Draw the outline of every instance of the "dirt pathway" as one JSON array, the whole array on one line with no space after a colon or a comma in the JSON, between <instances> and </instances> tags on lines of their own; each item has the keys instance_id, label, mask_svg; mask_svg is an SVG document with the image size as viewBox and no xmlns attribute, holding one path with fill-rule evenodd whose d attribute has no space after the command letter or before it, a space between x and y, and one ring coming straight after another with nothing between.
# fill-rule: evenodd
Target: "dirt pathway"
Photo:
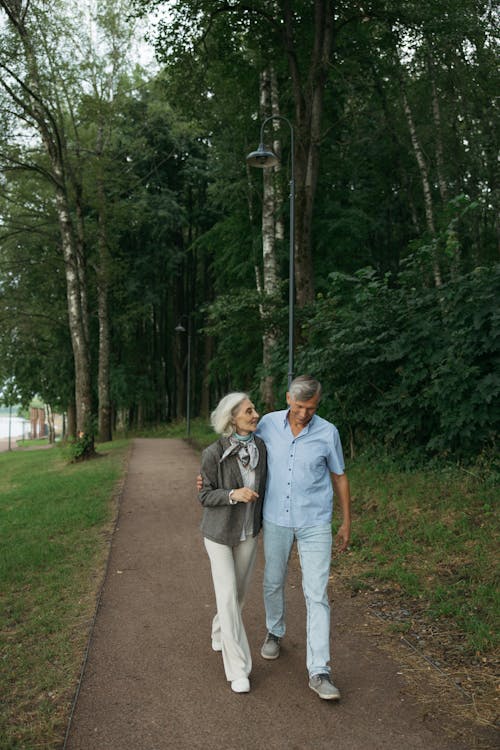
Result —
<instances>
[{"instance_id":1,"label":"dirt pathway","mask_svg":"<svg viewBox=\"0 0 500 750\"><path fill-rule=\"evenodd\" d=\"M134 441L107 575L82 685L70 729L66 750L286 750L469 750L446 737L438 724L425 720L422 709L408 697L398 664L375 645L369 633L363 633L361 609L352 601L339 598L334 603L334 679L344 696L339 704L322 701L308 688L305 667L305 612L299 572L294 565L288 580L288 631L280 658L274 662L263 661L258 653L265 631L261 589L262 551L245 608L245 622L253 653L252 692L241 696L232 693L224 676L221 658L210 646L210 625L214 604L208 562L198 527L201 513L193 487L199 464L198 454L181 440L139 440Z\"/></svg>"}]
</instances>

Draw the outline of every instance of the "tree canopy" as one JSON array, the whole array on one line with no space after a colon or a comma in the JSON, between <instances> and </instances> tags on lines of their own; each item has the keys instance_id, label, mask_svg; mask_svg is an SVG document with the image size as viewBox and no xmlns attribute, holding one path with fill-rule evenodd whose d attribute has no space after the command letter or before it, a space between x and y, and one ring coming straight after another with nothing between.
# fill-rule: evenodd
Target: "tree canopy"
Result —
<instances>
[{"instance_id":1,"label":"tree canopy","mask_svg":"<svg viewBox=\"0 0 500 750\"><path fill-rule=\"evenodd\" d=\"M292 158L296 172L295 273L296 303L296 368L319 376L326 390L321 412L339 424L353 451L374 441L409 454L469 458L494 447L498 420L498 192L497 183L497 15L491 3L479 0L331 2L162 0L135 0L132 11L122 0L107 0L75 13L61 0L20 2L1 0L0 167L0 383L14 380L24 402L37 393L55 408L69 412L73 432L90 432L108 440L116 429L176 419L185 415L188 350L190 358L190 400L194 414L204 416L228 389L248 389L264 407L283 403L287 372L288 190ZM261 121L274 115L264 134L267 145L278 150L282 164L267 175L246 165L245 156L257 147ZM158 58L154 70L139 66L133 56L139 17ZM295 134L295 153L290 150L290 134L279 118L289 119Z\"/></svg>"}]
</instances>

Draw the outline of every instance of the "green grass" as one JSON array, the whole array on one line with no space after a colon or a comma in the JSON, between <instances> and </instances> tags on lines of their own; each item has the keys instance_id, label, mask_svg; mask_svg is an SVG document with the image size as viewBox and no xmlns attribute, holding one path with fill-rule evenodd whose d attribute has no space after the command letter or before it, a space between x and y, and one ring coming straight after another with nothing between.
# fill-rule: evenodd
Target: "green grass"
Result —
<instances>
[{"instance_id":1,"label":"green grass","mask_svg":"<svg viewBox=\"0 0 500 750\"><path fill-rule=\"evenodd\" d=\"M21 448L27 448L38 447L42 446L49 445L49 441L48 438L24 439L21 438L16 440L17 446Z\"/></svg>"},{"instance_id":2,"label":"green grass","mask_svg":"<svg viewBox=\"0 0 500 750\"><path fill-rule=\"evenodd\" d=\"M78 676L106 556L110 525L114 512L113 496L123 472L126 440L97 447L101 456L86 463L69 464L60 449L0 454L0 655L2 666L0 681L0 749L5 750L61 747L73 694Z\"/></svg>"},{"instance_id":3,"label":"green grass","mask_svg":"<svg viewBox=\"0 0 500 750\"><path fill-rule=\"evenodd\" d=\"M122 474L127 440L118 440L97 449L104 456L88 462L70 464L61 448L38 451L18 451L0 454L0 693L0 750L26 750L59 748L62 741L106 559L115 488ZM335 568L345 582L361 592L380 586L390 587L405 604L413 599L430 618L445 623L471 653L492 653L499 641L497 580L498 516L497 492L493 484L459 470L403 471L387 460L371 461L362 457L348 464L353 497L353 534L351 552L336 559ZM216 438L204 420L194 420L191 425L191 442L200 449ZM185 438L187 425L181 423L139 432L136 436ZM411 622L399 621L390 625L394 632L407 633Z\"/></svg>"},{"instance_id":4,"label":"green grass","mask_svg":"<svg viewBox=\"0 0 500 750\"><path fill-rule=\"evenodd\" d=\"M498 590L498 489L487 478L457 469L403 471L389 461L375 461L361 458L351 462L348 469L353 499L353 534L350 554L337 562L344 578L353 578L355 588L361 580L373 586L387 585L404 597L418 600L420 608L434 621L444 621L464 638L464 649L472 654L493 652L498 646L500 601Z\"/></svg>"}]
</instances>

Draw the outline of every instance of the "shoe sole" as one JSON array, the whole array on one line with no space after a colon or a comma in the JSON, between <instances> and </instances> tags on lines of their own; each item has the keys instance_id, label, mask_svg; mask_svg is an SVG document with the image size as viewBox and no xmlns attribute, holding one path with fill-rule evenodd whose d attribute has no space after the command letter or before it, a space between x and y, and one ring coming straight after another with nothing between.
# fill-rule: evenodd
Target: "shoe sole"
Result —
<instances>
[{"instance_id":1,"label":"shoe sole","mask_svg":"<svg viewBox=\"0 0 500 750\"><path fill-rule=\"evenodd\" d=\"M336 701L340 700L340 694L338 695L329 695L321 694L318 690L313 687L312 688L309 684L310 689L314 691L322 700L332 700Z\"/></svg>"},{"instance_id":2,"label":"shoe sole","mask_svg":"<svg viewBox=\"0 0 500 750\"><path fill-rule=\"evenodd\" d=\"M267 660L274 660L278 659L280 655L279 651L276 655L268 655L264 654L261 650L261 657Z\"/></svg>"}]
</instances>

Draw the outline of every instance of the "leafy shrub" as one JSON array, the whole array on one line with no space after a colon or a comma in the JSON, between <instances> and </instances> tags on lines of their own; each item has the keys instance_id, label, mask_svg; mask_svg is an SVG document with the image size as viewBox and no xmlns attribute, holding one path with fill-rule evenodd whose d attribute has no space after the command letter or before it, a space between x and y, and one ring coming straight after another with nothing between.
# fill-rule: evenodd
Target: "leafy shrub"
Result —
<instances>
[{"instance_id":1,"label":"leafy shrub","mask_svg":"<svg viewBox=\"0 0 500 750\"><path fill-rule=\"evenodd\" d=\"M95 454L94 437L92 433L83 433L77 438L67 443L67 451L70 461L74 463L85 460Z\"/></svg>"},{"instance_id":2,"label":"leafy shrub","mask_svg":"<svg viewBox=\"0 0 500 750\"><path fill-rule=\"evenodd\" d=\"M499 366L500 332L498 303L500 288L500 264L491 268L478 268L437 288L415 285L415 273L401 274L394 285L390 276L380 279L372 269L366 269L353 276L331 274L329 292L317 301L308 324L308 340L298 356L299 369L314 372L323 382L325 389L324 410L359 443L384 443L399 452L411 455L437 455L460 458L477 455L494 445L499 419L500 370Z\"/></svg>"}]
</instances>

